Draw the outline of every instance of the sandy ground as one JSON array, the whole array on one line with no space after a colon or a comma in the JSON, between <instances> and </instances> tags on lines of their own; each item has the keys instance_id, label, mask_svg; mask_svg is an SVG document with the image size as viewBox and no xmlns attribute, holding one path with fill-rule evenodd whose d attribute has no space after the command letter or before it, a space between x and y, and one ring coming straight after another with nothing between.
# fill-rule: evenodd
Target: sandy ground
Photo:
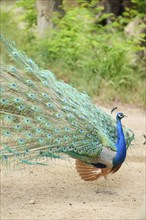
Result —
<instances>
[{"instance_id":1,"label":"sandy ground","mask_svg":"<svg viewBox=\"0 0 146 220\"><path fill-rule=\"evenodd\" d=\"M59 160L55 161L50 161L50 165L47 167L31 167L27 167L22 171L18 170L5 172L1 171L1 220L41 220L54 219L67 220L74 219L78 220L83 219L98 220L102 219L121 220L139 220L144 219L144 198L146 186L145 185L145 158L146 146L143 145L144 140L143 133L146 133L145 128L145 124L146 118L143 110L125 106L118 109L120 109L129 116L123 120L123 123L135 131L136 140L128 152L127 160L118 172L108 177L108 182L110 189L110 194L107 190L107 183L104 178L93 182L85 182L80 179L74 167L74 160L66 161ZM105 109L106 111L110 113L110 109Z\"/></svg>"}]
</instances>

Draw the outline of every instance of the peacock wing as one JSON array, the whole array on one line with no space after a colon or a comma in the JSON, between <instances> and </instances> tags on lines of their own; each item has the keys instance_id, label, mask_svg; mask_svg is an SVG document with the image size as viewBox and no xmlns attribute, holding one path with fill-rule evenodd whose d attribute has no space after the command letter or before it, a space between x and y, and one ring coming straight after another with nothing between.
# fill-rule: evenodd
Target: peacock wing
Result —
<instances>
[{"instance_id":1,"label":"peacock wing","mask_svg":"<svg viewBox=\"0 0 146 220\"><path fill-rule=\"evenodd\" d=\"M80 160L76 160L76 169L78 173L82 180L83 179L85 181L93 181L100 178L101 177L108 175L111 171L113 169L109 168L105 168L99 169L101 168L96 168L95 166L88 164Z\"/></svg>"}]
</instances>

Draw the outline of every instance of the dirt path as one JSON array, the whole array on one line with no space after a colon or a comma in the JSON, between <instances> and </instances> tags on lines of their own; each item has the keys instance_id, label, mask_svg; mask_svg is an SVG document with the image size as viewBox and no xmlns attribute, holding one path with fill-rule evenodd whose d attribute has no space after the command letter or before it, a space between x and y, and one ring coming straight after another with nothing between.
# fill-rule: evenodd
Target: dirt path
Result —
<instances>
[{"instance_id":1,"label":"dirt path","mask_svg":"<svg viewBox=\"0 0 146 220\"><path fill-rule=\"evenodd\" d=\"M146 146L142 145L144 141L142 136L145 132L145 118L143 110L132 108L128 109L126 106L121 108L124 113L129 116L123 120L123 123L135 131L136 140L133 146L128 151L127 160L119 171L115 174L109 176L108 181L110 188L111 194L105 192L107 189L107 184L105 180L101 179L97 182L85 182L80 179L74 167L74 161L54 161L47 167L31 167L27 168L23 171L1 172L1 220L41 220L54 219L67 220L74 219L78 220L82 219L84 220L88 219L93 220L109 219L114 220L141 220L144 212L144 195L146 187L145 184L145 154ZM110 110L106 109L105 110L110 113ZM99 193L96 193L96 188Z\"/></svg>"}]
</instances>

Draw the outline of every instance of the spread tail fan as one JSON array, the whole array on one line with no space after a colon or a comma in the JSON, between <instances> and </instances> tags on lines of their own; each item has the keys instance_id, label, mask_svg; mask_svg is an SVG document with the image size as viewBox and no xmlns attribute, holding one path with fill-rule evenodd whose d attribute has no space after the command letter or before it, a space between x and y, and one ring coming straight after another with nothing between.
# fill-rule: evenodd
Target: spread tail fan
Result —
<instances>
[{"instance_id":1,"label":"spread tail fan","mask_svg":"<svg viewBox=\"0 0 146 220\"><path fill-rule=\"evenodd\" d=\"M47 164L47 161L43 163L43 158L60 158L66 155L77 160L76 165L81 177L85 180L88 179L92 180L98 178L98 176L104 176L113 165L113 158L115 157L117 150L115 143L117 142L117 122L109 115L93 104L87 94L81 93L71 86L55 78L54 74L47 70L40 69L34 61L29 58L23 53L18 50L1 35L1 41L14 61L14 65L8 65L2 64L1 69L1 99L0 103L1 123L1 139L0 158L2 162L8 163L12 160L22 163L30 164ZM126 148L128 148L134 136L131 130L124 127L124 134L126 142ZM94 169L94 165L101 163L108 167L95 177Z\"/></svg>"}]
</instances>

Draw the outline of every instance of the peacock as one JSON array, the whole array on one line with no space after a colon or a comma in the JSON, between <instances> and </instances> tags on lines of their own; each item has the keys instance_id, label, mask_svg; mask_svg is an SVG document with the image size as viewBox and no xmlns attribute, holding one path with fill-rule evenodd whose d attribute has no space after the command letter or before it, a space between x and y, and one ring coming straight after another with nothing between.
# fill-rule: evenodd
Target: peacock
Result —
<instances>
[{"instance_id":1,"label":"peacock","mask_svg":"<svg viewBox=\"0 0 146 220\"><path fill-rule=\"evenodd\" d=\"M76 170L83 181L92 181L102 177L106 177L108 174L117 172L125 160L127 150L134 138L134 134L130 129L122 126L121 120L126 116L122 112L118 112L115 120L112 115L106 113L98 107L93 104L89 96L85 93L80 92L70 85L57 79L51 71L41 69L32 59L28 58L24 52L18 51L14 43L8 42L2 35L0 38L2 43L7 50L9 54L14 60L15 65L7 65L2 63L1 68L1 99L0 103L1 121L1 138L0 159L2 164L8 164L12 161L30 165L47 165L47 158L73 158L75 161Z\"/></svg>"}]
</instances>

